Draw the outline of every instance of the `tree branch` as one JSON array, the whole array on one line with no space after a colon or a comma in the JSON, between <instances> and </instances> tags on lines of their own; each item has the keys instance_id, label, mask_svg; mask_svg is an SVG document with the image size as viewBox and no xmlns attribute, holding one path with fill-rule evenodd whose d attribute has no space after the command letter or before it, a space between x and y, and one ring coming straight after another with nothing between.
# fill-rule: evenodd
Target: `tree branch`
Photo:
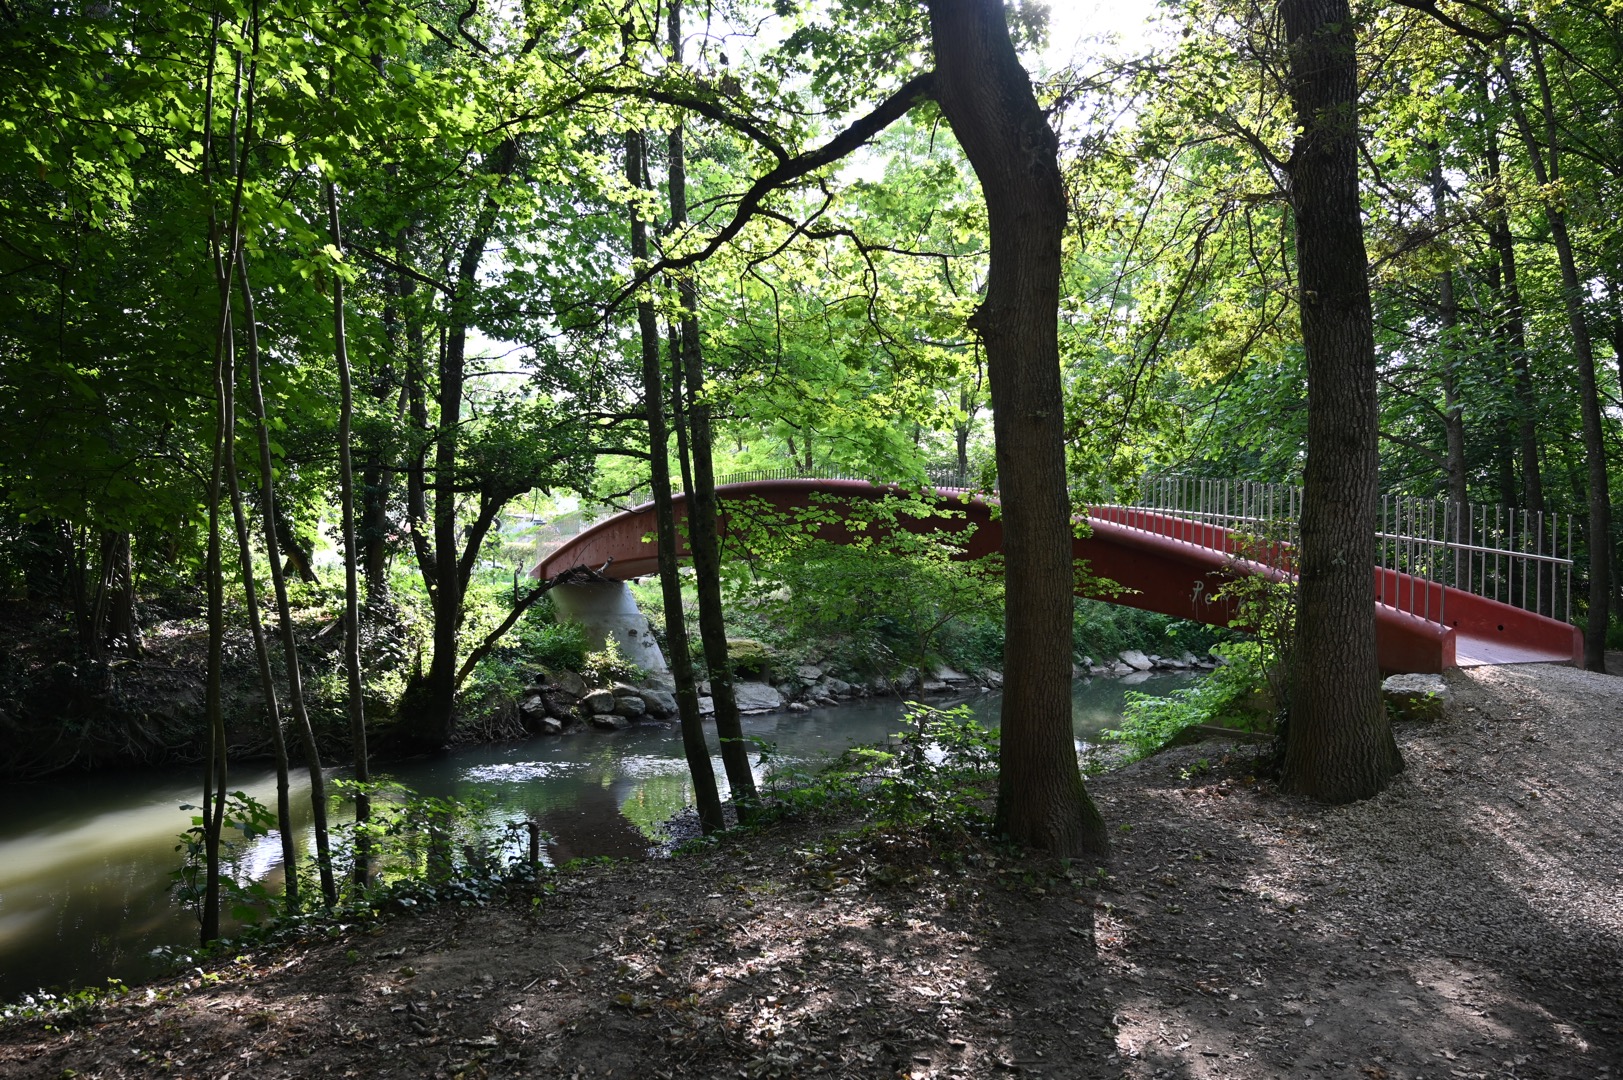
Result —
<instances>
[{"instance_id":1,"label":"tree branch","mask_svg":"<svg viewBox=\"0 0 1623 1080\"><path fill-rule=\"evenodd\" d=\"M915 76L866 115L819 148L785 160L755 180L741 198L732 219L700 248L685 255L663 258L645 267L615 295L605 309L611 313L656 276L702 263L739 233L760 210L762 201L771 193L825 166L842 159L904 115L920 100L934 94L934 71Z\"/></svg>"},{"instance_id":2,"label":"tree branch","mask_svg":"<svg viewBox=\"0 0 1623 1080\"><path fill-rule=\"evenodd\" d=\"M459 690L474 668L494 647L497 642L535 602L552 589L558 581L556 577L536 585L517 603L502 622L488 634L469 654L457 672L454 686Z\"/></svg>"}]
</instances>

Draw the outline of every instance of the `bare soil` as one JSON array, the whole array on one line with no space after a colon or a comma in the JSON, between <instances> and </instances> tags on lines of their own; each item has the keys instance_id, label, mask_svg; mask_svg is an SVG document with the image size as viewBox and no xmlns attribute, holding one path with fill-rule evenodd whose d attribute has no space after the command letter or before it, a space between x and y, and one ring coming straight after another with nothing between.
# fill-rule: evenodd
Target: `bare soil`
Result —
<instances>
[{"instance_id":1,"label":"bare soil","mask_svg":"<svg viewBox=\"0 0 1623 1080\"><path fill-rule=\"evenodd\" d=\"M1108 866L1063 865L972 842L934 848L879 833L853 839L850 820L796 821L673 861L617 864L561 876L538 902L480 909L439 909L220 964L63 1019L16 1022L0 1030L0 1078L69 1077L837 1077L1426 1078L1599 1078L1623 1073L1623 745L1623 680L1566 668L1531 666L1454 672L1445 719L1398 730L1408 769L1382 796L1336 809L1281 796L1252 775L1248 748L1213 742L1178 749L1096 779L1090 786L1118 837Z\"/></svg>"}]
</instances>

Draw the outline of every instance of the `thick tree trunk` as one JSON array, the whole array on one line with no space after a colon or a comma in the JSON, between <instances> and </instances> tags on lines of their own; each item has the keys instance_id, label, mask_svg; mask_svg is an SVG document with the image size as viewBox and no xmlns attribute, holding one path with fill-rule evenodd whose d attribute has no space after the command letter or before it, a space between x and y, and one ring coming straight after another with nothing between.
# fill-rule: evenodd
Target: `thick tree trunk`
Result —
<instances>
[{"instance_id":1,"label":"thick tree trunk","mask_svg":"<svg viewBox=\"0 0 1623 1080\"><path fill-rule=\"evenodd\" d=\"M701 640L709 674L716 728L731 796L741 823L750 820L758 798L738 711L728 647L720 583L720 561L709 401L704 396L705 383L697 307L697 290L691 270L678 280L678 296L682 311L680 323L681 356L686 382L689 447L692 457L693 484L688 490L688 529L697 589ZM669 197L672 229L680 230L688 223L683 132L679 121L668 139ZM667 14L672 63L681 65L681 8L679 0L672 0Z\"/></svg>"},{"instance_id":2,"label":"thick tree trunk","mask_svg":"<svg viewBox=\"0 0 1623 1080\"><path fill-rule=\"evenodd\" d=\"M1378 493L1377 410L1373 322L1358 192L1355 34L1347 0L1280 0L1288 42L1290 92L1300 130L1290 163L1291 199L1294 212L1303 342L1308 376L1308 442L1301 526L1297 635L1282 772L1284 788L1338 804L1381 792L1402 765L1380 694L1371 575L1374 546L1374 511Z\"/></svg>"},{"instance_id":3,"label":"thick tree trunk","mask_svg":"<svg viewBox=\"0 0 1623 1080\"><path fill-rule=\"evenodd\" d=\"M1592 340L1584 308L1585 287L1578 273L1565 213L1559 202L1552 198L1544 207L1561 272L1563 305L1567 314L1573 357L1577 365L1579 399L1587 474L1589 577L1587 622L1584 637L1584 667L1593 671L1605 673L1605 646L1610 604L1611 552L1609 482L1606 448ZM1558 189L1561 179L1557 125L1552 94L1539 43L1534 39L1529 43L1541 101L1547 143L1542 149L1531 125L1508 60L1501 57L1501 71L1535 179L1545 192Z\"/></svg>"},{"instance_id":4,"label":"thick tree trunk","mask_svg":"<svg viewBox=\"0 0 1623 1080\"><path fill-rule=\"evenodd\" d=\"M669 468L669 434L665 411L660 334L653 302L644 298L637 305L645 405L648 426L652 499L655 505L660 580L665 614L667 657L673 677L685 757L692 779L702 831L707 835L724 827L722 807L704 729L686 624L677 554L677 538ZM627 136L627 174L633 188L646 189L645 138L640 131ZM634 207L631 219L631 251L634 264L644 264L648 257L647 226Z\"/></svg>"},{"instance_id":5,"label":"thick tree trunk","mask_svg":"<svg viewBox=\"0 0 1623 1080\"><path fill-rule=\"evenodd\" d=\"M1006 588L1006 652L997 825L1002 835L1064 857L1107 853L1109 844L1104 822L1083 788L1074 744L1070 692L1073 573L1071 512L1065 472L1063 406L1058 345L1058 310L1066 198L1057 159L1057 138L1047 124L1009 37L1003 6L998 0L930 0L939 105L979 178L988 212L991 246L986 296L970 323L985 342L1002 507Z\"/></svg>"}]
</instances>

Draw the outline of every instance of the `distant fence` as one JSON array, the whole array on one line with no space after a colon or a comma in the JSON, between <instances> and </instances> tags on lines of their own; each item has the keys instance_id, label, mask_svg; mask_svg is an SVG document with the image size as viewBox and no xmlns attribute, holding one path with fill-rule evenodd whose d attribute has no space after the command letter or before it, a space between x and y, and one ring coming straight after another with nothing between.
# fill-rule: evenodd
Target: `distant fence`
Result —
<instances>
[{"instance_id":1,"label":"distant fence","mask_svg":"<svg viewBox=\"0 0 1623 1080\"><path fill-rule=\"evenodd\" d=\"M1380 601L1432 621L1446 621L1446 586L1571 623L1573 515L1536 513L1505 507L1390 495L1380 498L1372 565L1407 577L1400 579L1383 575ZM1174 476L1144 477L1133 509L1152 512L1141 514L1142 526L1179 540L1180 521L1215 526L1254 539L1247 554L1289 570L1299 541L1302 488L1292 485Z\"/></svg>"}]
</instances>

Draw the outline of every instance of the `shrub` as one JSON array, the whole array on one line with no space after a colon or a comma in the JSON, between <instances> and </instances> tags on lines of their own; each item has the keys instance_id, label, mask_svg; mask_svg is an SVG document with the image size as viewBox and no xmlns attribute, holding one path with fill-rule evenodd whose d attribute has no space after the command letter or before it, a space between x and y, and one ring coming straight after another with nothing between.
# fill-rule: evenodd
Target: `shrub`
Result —
<instances>
[{"instance_id":1,"label":"shrub","mask_svg":"<svg viewBox=\"0 0 1623 1080\"><path fill-rule=\"evenodd\" d=\"M573 622L551 622L525 627L518 638L525 657L536 666L551 670L565 669L579 671L585 666L590 651L584 626Z\"/></svg>"},{"instance_id":2,"label":"shrub","mask_svg":"<svg viewBox=\"0 0 1623 1080\"><path fill-rule=\"evenodd\" d=\"M1214 651L1228 662L1191 686L1181 688L1164 697L1128 692L1121 727L1103 732L1104 738L1128 745L1131 760L1138 760L1158 751L1191 726L1209 724L1257 731L1266 724L1273 711L1273 698L1269 690L1263 646L1254 640L1217 645Z\"/></svg>"}]
</instances>

